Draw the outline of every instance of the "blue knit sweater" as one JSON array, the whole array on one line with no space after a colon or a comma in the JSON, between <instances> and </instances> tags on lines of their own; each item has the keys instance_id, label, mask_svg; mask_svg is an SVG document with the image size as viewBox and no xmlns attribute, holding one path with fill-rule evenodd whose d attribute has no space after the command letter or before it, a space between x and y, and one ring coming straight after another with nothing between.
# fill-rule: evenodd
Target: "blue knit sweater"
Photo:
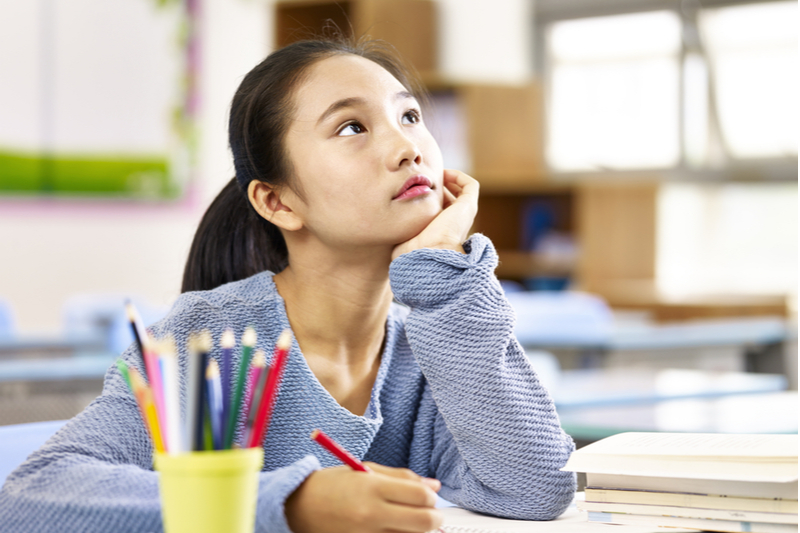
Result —
<instances>
[{"instance_id":1,"label":"blue knit sweater","mask_svg":"<svg viewBox=\"0 0 800 533\"><path fill-rule=\"evenodd\" d=\"M514 315L493 273L498 260L490 241L476 234L465 245L467 255L448 250L420 249L401 256L391 263L390 280L395 297L408 307L393 304L387 320L385 348L366 413L359 417L339 405L318 382L294 341L265 443L264 471L260 475L256 532L288 532L282 504L313 470L338 464L337 460L308 438L314 428L322 429L357 457L390 466L403 467L442 481L441 496L467 509L505 517L541 520L553 519L566 509L575 491L574 474L559 471L575 446L561 428L552 401L513 334ZM137 532L162 530L156 473L152 469L153 449L134 399L114 366L106 374L103 394L57 433L10 476L0 492L0 532ZM238 339L248 324L256 328L259 346L269 353L281 331L289 326L284 304L268 271L209 291L182 294L167 317L150 329L157 338L171 333L182 348L189 333L208 327L217 342L226 327L233 327ZM141 370L136 353L129 348L122 357ZM185 376L185 354L181 348L180 361Z\"/></svg>"}]
</instances>

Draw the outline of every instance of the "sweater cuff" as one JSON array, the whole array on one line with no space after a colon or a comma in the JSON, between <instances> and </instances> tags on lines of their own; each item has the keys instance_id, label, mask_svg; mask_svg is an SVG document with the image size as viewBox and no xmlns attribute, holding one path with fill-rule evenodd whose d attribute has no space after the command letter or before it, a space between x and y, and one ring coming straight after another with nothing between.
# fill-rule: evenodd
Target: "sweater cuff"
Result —
<instances>
[{"instance_id":1,"label":"sweater cuff","mask_svg":"<svg viewBox=\"0 0 800 533\"><path fill-rule=\"evenodd\" d=\"M411 307L418 307L448 300L454 295L464 290L464 273L493 276L498 263L497 255L491 241L481 234L475 233L463 245L465 254L453 250L424 248L418 249L397 257L390 265L390 282L395 298L402 303Z\"/></svg>"},{"instance_id":2,"label":"sweater cuff","mask_svg":"<svg viewBox=\"0 0 800 533\"><path fill-rule=\"evenodd\" d=\"M291 465L274 471L261 473L262 478L259 486L258 507L255 532L284 533L292 533L287 522L285 512L285 503L287 499L307 478L310 474L321 468L318 458L313 455L308 455Z\"/></svg>"}]
</instances>

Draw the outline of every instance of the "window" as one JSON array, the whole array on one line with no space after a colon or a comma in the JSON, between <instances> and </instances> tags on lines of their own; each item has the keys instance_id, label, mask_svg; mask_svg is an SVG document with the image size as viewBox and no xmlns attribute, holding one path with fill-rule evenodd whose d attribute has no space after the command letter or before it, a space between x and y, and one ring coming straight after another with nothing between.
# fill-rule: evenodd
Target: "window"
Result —
<instances>
[{"instance_id":1,"label":"window","mask_svg":"<svg viewBox=\"0 0 800 533\"><path fill-rule=\"evenodd\" d=\"M784 1L702 8L697 3L675 2L674 8L634 13L598 15L602 2L594 6L592 16L586 16L589 3L572 0L555 7L555 3L544 1L543 32L544 77L547 81L547 160L551 170L569 172L648 169L717 170L767 160L788 162L796 170L798 128L797 13L797 3ZM615 3L615 9L636 8L670 5L664 2L622 2Z\"/></svg>"},{"instance_id":2,"label":"window","mask_svg":"<svg viewBox=\"0 0 800 533\"><path fill-rule=\"evenodd\" d=\"M792 294L797 295L798 220L797 213L797 183L731 183L721 186L680 183L670 183L662 186L658 197L657 282L659 291L666 296L677 298L694 295L723 294Z\"/></svg>"},{"instance_id":3,"label":"window","mask_svg":"<svg viewBox=\"0 0 800 533\"><path fill-rule=\"evenodd\" d=\"M797 61L797 2L776 2L772 3L729 7L700 11L698 20L701 38L714 82L714 95L722 136L731 157L748 158L797 155L798 133L798 115L797 96L799 92Z\"/></svg>"},{"instance_id":4,"label":"window","mask_svg":"<svg viewBox=\"0 0 800 533\"><path fill-rule=\"evenodd\" d=\"M549 31L548 40L552 68L550 72L549 139L546 152L550 165L558 170L594 170L673 166L679 159L678 110L679 97L678 90L680 38L680 21L674 13L662 11L650 13L613 16L560 22L553 24Z\"/></svg>"}]
</instances>

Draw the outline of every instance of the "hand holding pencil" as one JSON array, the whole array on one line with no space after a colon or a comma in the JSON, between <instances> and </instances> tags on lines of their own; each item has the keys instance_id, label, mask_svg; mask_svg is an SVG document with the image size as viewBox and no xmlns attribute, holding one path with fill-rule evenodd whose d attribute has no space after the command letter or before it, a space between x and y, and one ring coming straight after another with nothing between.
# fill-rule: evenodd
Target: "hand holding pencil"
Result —
<instances>
[{"instance_id":1,"label":"hand holding pencil","mask_svg":"<svg viewBox=\"0 0 800 533\"><path fill-rule=\"evenodd\" d=\"M368 462L364 464L347 452L321 431L315 431L312 438L331 453L345 461L347 466L325 468L312 473L286 501L285 512L290 529L296 533L351 533L355 531L371 532L388 531L428 532L440 527L443 519L441 513L435 509L436 494L441 484L436 480L424 478L407 469L390 467Z\"/></svg>"}]
</instances>

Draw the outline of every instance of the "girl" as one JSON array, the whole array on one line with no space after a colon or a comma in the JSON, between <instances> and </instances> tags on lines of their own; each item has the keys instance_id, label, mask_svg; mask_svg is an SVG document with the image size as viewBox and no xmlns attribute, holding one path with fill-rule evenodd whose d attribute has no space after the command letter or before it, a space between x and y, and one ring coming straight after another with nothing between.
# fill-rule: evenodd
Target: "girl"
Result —
<instances>
[{"instance_id":1,"label":"girl","mask_svg":"<svg viewBox=\"0 0 800 533\"><path fill-rule=\"evenodd\" d=\"M275 532L423 532L439 527L442 518L435 509L435 492L467 509L511 518L545 520L557 517L571 501L575 486L573 474L559 471L575 446L561 429L552 402L513 335L514 315L493 273L498 260L490 241L479 234L466 238L477 209L478 182L461 172L443 169L441 153L423 122L418 91L397 61L378 44L306 40L273 53L246 76L232 102L229 137L237 174L211 205L198 228L186 267L182 294L167 317L150 329L156 337L172 334L182 350L190 333L208 327L217 341L226 327L233 327L238 339L247 325L255 327L261 347L270 348L284 328L290 327L295 338L264 448L264 470L260 475L256 530ZM107 374L103 394L12 474L0 495L0 531L153 531L161 528L156 474L152 470L152 447L135 402L115 366ZM322 429L356 456L370 462L371 474L360 473L343 466L308 438L314 428ZM126 361L141 370L134 348L124 354Z\"/></svg>"}]
</instances>

